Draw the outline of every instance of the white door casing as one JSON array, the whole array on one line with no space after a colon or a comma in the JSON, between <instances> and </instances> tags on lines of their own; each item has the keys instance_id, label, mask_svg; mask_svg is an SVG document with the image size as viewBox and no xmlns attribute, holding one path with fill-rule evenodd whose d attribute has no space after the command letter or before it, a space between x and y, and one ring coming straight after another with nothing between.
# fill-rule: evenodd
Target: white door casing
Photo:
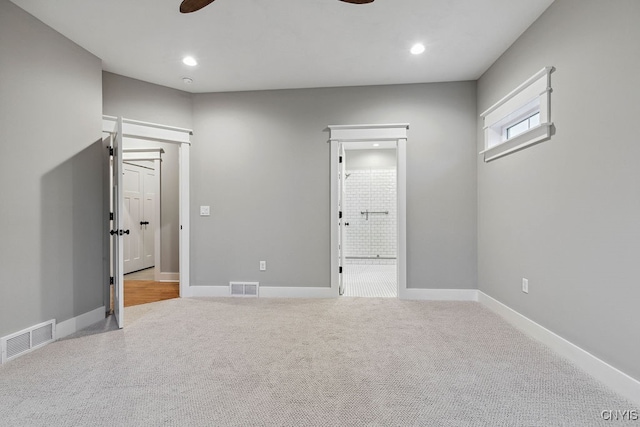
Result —
<instances>
[{"instance_id":1,"label":"white door casing","mask_svg":"<svg viewBox=\"0 0 640 427\"><path fill-rule=\"evenodd\" d=\"M339 277L339 295L343 295L346 288L345 272L346 267L345 263L346 255L346 236L345 225L346 217L345 200L346 190L345 186L346 174L346 152L342 143L339 143L339 171L338 175L339 185L338 199L339 225L338 239Z\"/></svg>"},{"instance_id":2,"label":"white door casing","mask_svg":"<svg viewBox=\"0 0 640 427\"><path fill-rule=\"evenodd\" d=\"M190 143L181 143L179 153L179 191L180 209L179 213L180 229L179 251L180 255L179 261L180 277L179 281L180 291L180 296L190 296L190 247L189 243L190 227L190 213L189 209L190 201L189 161L190 157Z\"/></svg>"},{"instance_id":3,"label":"white door casing","mask_svg":"<svg viewBox=\"0 0 640 427\"><path fill-rule=\"evenodd\" d=\"M339 218L340 207L343 188L340 176L340 165L339 160L341 151L368 142L384 141L393 143L396 149L397 157L397 269L398 298L407 298L406 233L406 155L407 133L410 124L404 123L402 124L329 125L330 132L331 158L331 287L334 295L339 296L341 280L339 268L342 262L340 250L342 223Z\"/></svg>"}]
</instances>

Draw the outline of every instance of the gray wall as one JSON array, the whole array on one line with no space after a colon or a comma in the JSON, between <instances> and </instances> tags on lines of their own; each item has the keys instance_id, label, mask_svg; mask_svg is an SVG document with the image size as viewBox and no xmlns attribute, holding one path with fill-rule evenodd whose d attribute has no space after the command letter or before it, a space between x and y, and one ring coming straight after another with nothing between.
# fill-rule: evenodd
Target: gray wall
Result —
<instances>
[{"instance_id":1,"label":"gray wall","mask_svg":"<svg viewBox=\"0 0 640 427\"><path fill-rule=\"evenodd\" d=\"M208 94L194 95L194 143L192 149L192 285L227 285L232 280L260 281L262 286L330 286L330 150L326 126L332 124L383 123L409 122L407 181L408 191L408 286L419 288L476 288L476 86L475 82ZM211 217L197 216L199 205L211 205ZM267 260L269 270L259 273L259 260Z\"/></svg>"},{"instance_id":2,"label":"gray wall","mask_svg":"<svg viewBox=\"0 0 640 427\"><path fill-rule=\"evenodd\" d=\"M103 110L105 115L122 116L126 118L179 127L192 128L192 111L191 94L110 73L103 72ZM161 168L161 272L179 272L179 189L178 146L174 144L153 142L141 143L130 144L124 148L147 147L162 147L165 151Z\"/></svg>"},{"instance_id":3,"label":"gray wall","mask_svg":"<svg viewBox=\"0 0 640 427\"><path fill-rule=\"evenodd\" d=\"M371 169L394 168L397 166L396 151L395 149L358 149L354 150L349 150L345 153L347 170L360 169Z\"/></svg>"},{"instance_id":4,"label":"gray wall","mask_svg":"<svg viewBox=\"0 0 640 427\"><path fill-rule=\"evenodd\" d=\"M553 65L551 115L558 131L550 140L487 164L478 161L479 289L632 376L640 380L640 343L637 338L640 322L638 272L640 253L640 166L640 148L637 123L640 116L640 24L640 3L636 0L557 0L485 74L478 82L478 110L483 111L543 66ZM529 295L520 292L522 277L529 278ZM483 146L479 132L478 151Z\"/></svg>"},{"instance_id":5,"label":"gray wall","mask_svg":"<svg viewBox=\"0 0 640 427\"><path fill-rule=\"evenodd\" d=\"M107 157L101 146L101 61L6 0L0 0L0 142L6 150L0 158L0 181L2 185L2 202L0 206L0 232L4 243L0 247L0 269L2 276L0 290L0 337L53 318L60 322L103 306L103 289L106 277L103 261L103 159Z\"/></svg>"}]
</instances>

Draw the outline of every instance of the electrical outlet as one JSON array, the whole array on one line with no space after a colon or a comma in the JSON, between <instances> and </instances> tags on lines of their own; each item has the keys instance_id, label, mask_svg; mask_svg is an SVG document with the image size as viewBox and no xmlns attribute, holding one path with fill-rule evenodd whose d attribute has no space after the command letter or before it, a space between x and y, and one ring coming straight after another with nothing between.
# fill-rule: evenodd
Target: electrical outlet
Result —
<instances>
[{"instance_id":1,"label":"electrical outlet","mask_svg":"<svg viewBox=\"0 0 640 427\"><path fill-rule=\"evenodd\" d=\"M259 265L260 271L266 271L266 261L260 261L260 264Z\"/></svg>"},{"instance_id":2,"label":"electrical outlet","mask_svg":"<svg viewBox=\"0 0 640 427\"><path fill-rule=\"evenodd\" d=\"M528 279L524 278L522 280L522 292L527 293L529 293L529 287L528 289L529 284L528 283Z\"/></svg>"}]
</instances>

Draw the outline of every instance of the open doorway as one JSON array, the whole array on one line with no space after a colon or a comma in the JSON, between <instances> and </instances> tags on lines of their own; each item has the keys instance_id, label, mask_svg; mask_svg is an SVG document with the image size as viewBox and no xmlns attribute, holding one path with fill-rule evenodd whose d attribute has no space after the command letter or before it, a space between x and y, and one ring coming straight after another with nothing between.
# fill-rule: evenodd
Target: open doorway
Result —
<instances>
[{"instance_id":1,"label":"open doorway","mask_svg":"<svg viewBox=\"0 0 640 427\"><path fill-rule=\"evenodd\" d=\"M144 260L140 262L134 259L136 254L143 258L147 256L151 258L150 251L144 251L144 233L131 233L151 224L151 219L135 217L134 210L144 210L144 203L155 205L149 217L160 226L153 230L154 250L153 259L146 260L148 264L154 263L154 282L177 282L178 296L186 296L189 286L189 154L191 130L115 117L103 116L103 131L109 144L110 172L110 183L107 192L111 195L109 217L110 269L111 279L105 295L105 305L111 309L120 328L124 327L125 309L125 256L135 264L129 270L145 265ZM161 255L162 215L160 207L161 187L152 179L148 179L150 188L154 189L148 198L144 194L143 187L147 185L139 174L155 175L160 171L161 155L167 150L155 148L149 145L165 144L176 149L175 164L177 181L173 205L177 204L177 220L172 227L176 237L172 242L166 242L179 251L176 264L177 272L165 272L162 267L164 263ZM134 166L148 170L137 174L139 179L134 179ZM133 305L129 296L127 305ZM150 161L154 163L153 170L150 166ZM148 294L149 287L142 292ZM150 302L147 294L145 302ZM129 238L136 235L135 241ZM126 176L127 168L131 174Z\"/></svg>"},{"instance_id":2,"label":"open doorway","mask_svg":"<svg viewBox=\"0 0 640 427\"><path fill-rule=\"evenodd\" d=\"M345 252L343 269L344 281L343 296L354 297L397 297L397 160L395 143L390 142L363 142L345 147L343 158L345 165L345 173L343 182L343 222L342 245Z\"/></svg>"},{"instance_id":3,"label":"open doorway","mask_svg":"<svg viewBox=\"0 0 640 427\"><path fill-rule=\"evenodd\" d=\"M385 124L381 125L345 125L329 126L331 149L331 286L336 295L379 297L405 297L407 289L406 272L406 149L408 124Z\"/></svg>"},{"instance_id":4,"label":"open doorway","mask_svg":"<svg viewBox=\"0 0 640 427\"><path fill-rule=\"evenodd\" d=\"M123 198L124 228L131 233L124 235L124 272L124 307L145 304L179 297L179 255L178 242L179 228L178 215L179 209L178 198L177 147L171 146L164 148L150 145L160 145L160 142L125 140L123 144Z\"/></svg>"}]
</instances>

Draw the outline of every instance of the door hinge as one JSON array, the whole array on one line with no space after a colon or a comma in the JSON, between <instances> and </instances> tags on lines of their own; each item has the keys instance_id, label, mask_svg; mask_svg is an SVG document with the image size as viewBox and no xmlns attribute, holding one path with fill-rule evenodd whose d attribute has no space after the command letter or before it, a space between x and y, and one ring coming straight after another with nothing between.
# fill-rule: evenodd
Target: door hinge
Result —
<instances>
[{"instance_id":1,"label":"door hinge","mask_svg":"<svg viewBox=\"0 0 640 427\"><path fill-rule=\"evenodd\" d=\"M112 277L114 276L110 277L110 285L113 285L114 283L114 277Z\"/></svg>"},{"instance_id":2,"label":"door hinge","mask_svg":"<svg viewBox=\"0 0 640 427\"><path fill-rule=\"evenodd\" d=\"M113 212L110 212L109 217L110 220L113 220L114 219L114 215Z\"/></svg>"},{"instance_id":3,"label":"door hinge","mask_svg":"<svg viewBox=\"0 0 640 427\"><path fill-rule=\"evenodd\" d=\"M112 156L114 155L114 150L112 146L109 146L107 147L109 151L109 155Z\"/></svg>"},{"instance_id":4,"label":"door hinge","mask_svg":"<svg viewBox=\"0 0 640 427\"><path fill-rule=\"evenodd\" d=\"M342 163L343 161L343 157L341 156L339 156L339 163Z\"/></svg>"},{"instance_id":5,"label":"door hinge","mask_svg":"<svg viewBox=\"0 0 640 427\"><path fill-rule=\"evenodd\" d=\"M343 272L343 268L341 265L339 268L339 274L342 274Z\"/></svg>"},{"instance_id":6,"label":"door hinge","mask_svg":"<svg viewBox=\"0 0 640 427\"><path fill-rule=\"evenodd\" d=\"M339 219L342 219L343 213L342 215L342 211L339 211Z\"/></svg>"}]
</instances>

